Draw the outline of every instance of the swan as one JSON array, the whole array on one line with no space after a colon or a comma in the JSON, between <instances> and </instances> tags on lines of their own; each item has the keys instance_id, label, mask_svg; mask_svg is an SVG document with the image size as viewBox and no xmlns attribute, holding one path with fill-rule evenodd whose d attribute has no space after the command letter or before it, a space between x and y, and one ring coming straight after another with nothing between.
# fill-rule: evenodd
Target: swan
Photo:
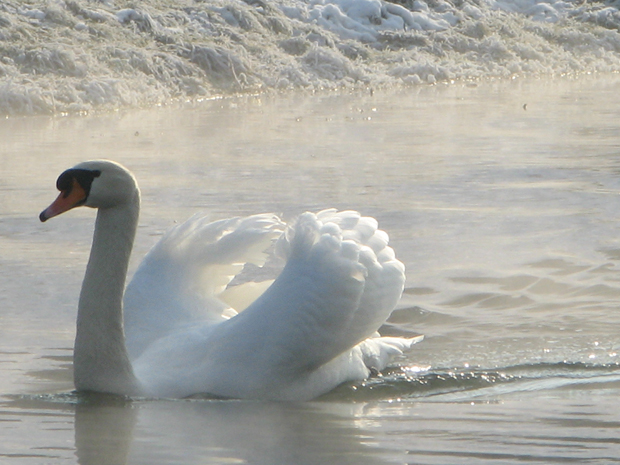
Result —
<instances>
[{"instance_id":1,"label":"swan","mask_svg":"<svg viewBox=\"0 0 620 465\"><path fill-rule=\"evenodd\" d=\"M318 213L303 213L289 227L271 213L211 222L197 215L169 230L147 254L125 290L126 275L138 223L141 194L132 172L116 162L105 160L85 161L63 172L57 179L58 198L39 215L42 222L81 205L98 209L91 250L79 298L74 349L74 383L77 391L92 391L128 396L163 398L181 398L201 394L231 398L302 401L316 398L345 382L365 379L375 370L382 370L394 357L411 348L421 337L382 337L376 332L389 316L402 295L405 277L403 264L396 259L385 232L378 229L377 221L353 211L324 210ZM231 280L246 266L264 266L269 249L287 260L274 282L231 285Z\"/></svg>"}]
</instances>

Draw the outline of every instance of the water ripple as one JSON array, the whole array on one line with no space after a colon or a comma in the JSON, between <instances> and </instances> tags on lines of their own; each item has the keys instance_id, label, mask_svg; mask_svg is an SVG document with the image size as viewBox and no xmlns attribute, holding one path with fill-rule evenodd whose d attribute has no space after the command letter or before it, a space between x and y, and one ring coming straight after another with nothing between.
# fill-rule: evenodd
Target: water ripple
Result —
<instances>
[{"instance_id":1,"label":"water ripple","mask_svg":"<svg viewBox=\"0 0 620 465\"><path fill-rule=\"evenodd\" d=\"M390 399L447 402L495 401L509 395L537 391L617 388L620 384L620 364L616 363L600 365L566 361L557 363L524 364L492 369L432 369L428 367L402 367L362 382L349 384L341 387L326 397L336 399L348 396L357 401L386 400Z\"/></svg>"}]
</instances>

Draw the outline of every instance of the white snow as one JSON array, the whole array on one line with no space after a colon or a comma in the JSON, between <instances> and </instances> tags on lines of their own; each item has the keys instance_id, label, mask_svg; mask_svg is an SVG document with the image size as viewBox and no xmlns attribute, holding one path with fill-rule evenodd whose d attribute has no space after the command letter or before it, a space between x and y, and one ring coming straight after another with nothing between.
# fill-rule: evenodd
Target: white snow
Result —
<instances>
[{"instance_id":1,"label":"white snow","mask_svg":"<svg viewBox=\"0 0 620 465\"><path fill-rule=\"evenodd\" d=\"M187 100L244 92L263 92L272 89L331 89L355 87L433 84L452 81L527 76L620 72L620 1L594 2L547 0L410 1L405 6L380 0L212 0L203 3L190 0L163 0L137 3L81 0L30 0L26 3L10 0L0 2L0 41L4 55L0 59L0 114L58 113L162 104L177 99Z\"/></svg>"}]
</instances>

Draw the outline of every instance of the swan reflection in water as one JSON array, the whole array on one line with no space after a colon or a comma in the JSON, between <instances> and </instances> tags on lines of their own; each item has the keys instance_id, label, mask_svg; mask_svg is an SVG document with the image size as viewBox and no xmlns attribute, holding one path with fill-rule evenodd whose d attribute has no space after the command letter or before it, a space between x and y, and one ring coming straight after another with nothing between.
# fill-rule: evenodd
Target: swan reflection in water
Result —
<instances>
[{"instance_id":1,"label":"swan reflection in water","mask_svg":"<svg viewBox=\"0 0 620 465\"><path fill-rule=\"evenodd\" d=\"M114 396L89 394L76 404L75 419L75 438L76 454L80 465L166 464L227 463L299 464L336 463L381 464L380 449L364 443L365 433L355 425L354 417L365 408L362 404L327 402L296 403L282 402L216 400L132 401Z\"/></svg>"}]
</instances>

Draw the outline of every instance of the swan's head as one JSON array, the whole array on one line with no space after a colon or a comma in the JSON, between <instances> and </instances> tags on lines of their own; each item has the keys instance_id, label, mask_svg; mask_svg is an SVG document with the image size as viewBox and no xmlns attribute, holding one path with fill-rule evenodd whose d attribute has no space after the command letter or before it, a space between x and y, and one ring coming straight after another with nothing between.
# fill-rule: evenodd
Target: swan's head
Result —
<instances>
[{"instance_id":1,"label":"swan's head","mask_svg":"<svg viewBox=\"0 0 620 465\"><path fill-rule=\"evenodd\" d=\"M104 160L95 160L81 163L63 172L58 178L56 184L60 193L56 200L38 216L42 222L78 206L85 206L102 209L110 208L133 201L139 197L139 191L134 177L126 168L115 162Z\"/></svg>"}]
</instances>

